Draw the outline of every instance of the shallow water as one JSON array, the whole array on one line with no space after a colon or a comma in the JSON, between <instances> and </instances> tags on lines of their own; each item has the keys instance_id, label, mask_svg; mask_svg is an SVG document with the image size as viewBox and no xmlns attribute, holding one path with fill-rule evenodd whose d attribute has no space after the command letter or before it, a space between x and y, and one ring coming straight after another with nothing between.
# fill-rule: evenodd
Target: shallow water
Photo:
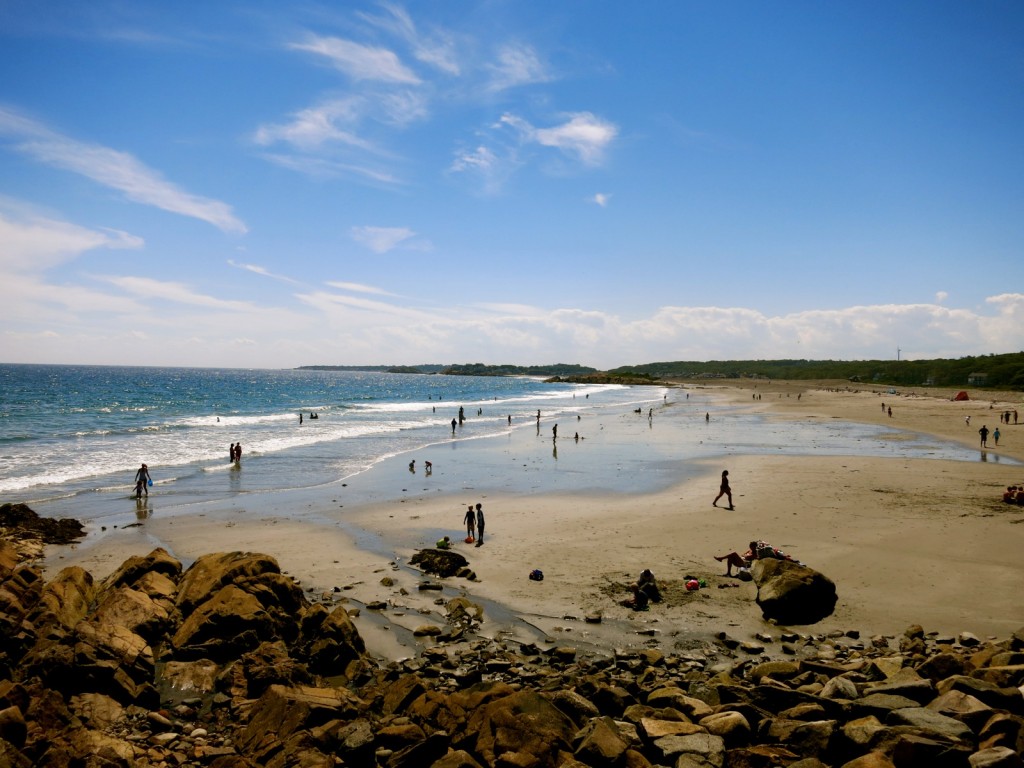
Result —
<instances>
[{"instance_id":1,"label":"shallow water","mask_svg":"<svg viewBox=\"0 0 1024 768\"><path fill-rule=\"evenodd\" d=\"M837 455L1014 462L935 438L878 426L834 420L778 421L700 389L553 384L522 377L460 377L317 371L240 371L62 366L0 366L0 500L26 502L43 515L75 517L93 526L123 526L153 514L172 515L242 509L295 517L317 509L391 500L415 492L600 493L638 494L663 489L709 470L710 461L740 454ZM131 479L142 456L156 481L149 498L138 504L131 497ZM238 439L246 448L240 467L227 461L227 445ZM468 420L453 433L450 422L461 404ZM298 423L298 412L318 412L321 418ZM425 474L425 461L433 462L434 472Z\"/></svg>"}]
</instances>

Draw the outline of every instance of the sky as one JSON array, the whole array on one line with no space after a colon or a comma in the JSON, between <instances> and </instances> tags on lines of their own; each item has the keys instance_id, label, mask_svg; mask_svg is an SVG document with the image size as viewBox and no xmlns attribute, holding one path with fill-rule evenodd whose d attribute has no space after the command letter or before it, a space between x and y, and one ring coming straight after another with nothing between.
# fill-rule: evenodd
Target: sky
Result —
<instances>
[{"instance_id":1,"label":"sky","mask_svg":"<svg viewBox=\"0 0 1024 768\"><path fill-rule=\"evenodd\" d=\"M747 359L921 359L1024 351L1024 5L1014 0L805 2L540 0L413 2L0 0L0 362L277 368L305 365L526 364L576 363L602 369L661 361Z\"/></svg>"}]
</instances>

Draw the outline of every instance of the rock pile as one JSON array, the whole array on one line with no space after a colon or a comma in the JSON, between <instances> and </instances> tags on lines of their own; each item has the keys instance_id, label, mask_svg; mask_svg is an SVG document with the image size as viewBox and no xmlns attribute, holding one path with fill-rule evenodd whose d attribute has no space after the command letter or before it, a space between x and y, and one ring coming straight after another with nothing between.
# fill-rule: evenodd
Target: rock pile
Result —
<instances>
[{"instance_id":1,"label":"rock pile","mask_svg":"<svg viewBox=\"0 0 1024 768\"><path fill-rule=\"evenodd\" d=\"M870 768L914 766L1019 767L1024 735L1024 627L1004 642L982 641L968 633L945 638L912 626L900 637L861 639L856 631L819 637L788 633L740 642L723 635L701 648L648 648L604 655L553 644L549 647L472 638L429 647L413 659L381 665L369 657L345 607L311 603L270 556L237 552L206 555L187 568L162 550L129 561L101 583L79 568L64 569L50 583L0 545L0 767L201 766L216 768L347 766L401 768L641 768L645 766L759 768L768 766Z\"/></svg>"}]
</instances>

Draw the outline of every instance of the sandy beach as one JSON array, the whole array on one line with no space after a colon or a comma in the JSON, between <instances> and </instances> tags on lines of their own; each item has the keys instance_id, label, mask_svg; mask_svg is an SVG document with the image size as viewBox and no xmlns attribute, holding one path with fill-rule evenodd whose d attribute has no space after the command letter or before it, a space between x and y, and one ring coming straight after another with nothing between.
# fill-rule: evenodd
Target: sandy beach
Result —
<instances>
[{"instance_id":1,"label":"sandy beach","mask_svg":"<svg viewBox=\"0 0 1024 768\"><path fill-rule=\"evenodd\" d=\"M445 621L436 600L462 594L484 607L483 634L617 648L658 642L663 648L688 648L723 630L740 639L780 629L761 620L752 584L726 578L714 555L745 550L750 539L764 539L832 578L840 598L833 616L793 631L816 634L857 629L864 635L897 633L916 622L929 631L1003 637L1024 624L1024 609L1019 598L1024 581L1024 509L1001 502L1006 485L1024 485L1024 425L1000 424L998 412L1022 407L1019 393L987 393L967 402L952 402L950 392L899 392L836 383L717 381L708 384L682 383L651 415L613 414L599 424L564 425L555 443L548 427L517 430L502 438L433 452L434 473L409 473L407 455L384 462L349 484L189 515L151 516L119 529L94 532L81 545L48 548L44 565L50 575L66 565L81 565L102 579L128 557L163 546L187 564L205 552L238 550L269 552L313 596L362 608L373 600L389 603L385 611L360 610L358 626L373 652L393 659L416 652L411 629ZM664 482L675 466L656 466L649 490L620 492L623 482L601 482L621 472L642 489L644 447L708 439L716 425L689 407L684 393L710 395L725 408L713 420L754 413L773 429L800 435L820 424L883 425L897 449L892 455L777 455L737 451L688 462L678 482ZM479 578L446 580L444 594L417 591L423 575L408 566L409 557L444 534L450 535ZM670 599L641 613L620 605L629 583L647 566L665 586ZM924 436L968 449L966 460L900 457L899 443ZM485 544L475 548L462 542L465 505L482 502L487 518ZM736 509L712 508L722 468L730 471ZM978 429L982 424L1002 430L999 447L980 451ZM686 575L707 579L709 588L687 593L681 585ZM362 489L361 503L348 504L345 495ZM540 582L526 578L535 567L546 575ZM601 614L601 624L586 623L584 616Z\"/></svg>"}]
</instances>

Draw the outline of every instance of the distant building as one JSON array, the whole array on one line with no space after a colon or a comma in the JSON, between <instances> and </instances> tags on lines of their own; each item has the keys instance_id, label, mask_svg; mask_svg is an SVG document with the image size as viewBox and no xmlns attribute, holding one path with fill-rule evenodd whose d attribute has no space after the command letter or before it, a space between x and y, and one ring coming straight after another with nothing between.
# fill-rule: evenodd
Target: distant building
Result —
<instances>
[{"instance_id":1,"label":"distant building","mask_svg":"<svg viewBox=\"0 0 1024 768\"><path fill-rule=\"evenodd\" d=\"M987 380L988 376L987 373L978 372L969 374L967 381L969 385L983 386L987 384Z\"/></svg>"}]
</instances>

